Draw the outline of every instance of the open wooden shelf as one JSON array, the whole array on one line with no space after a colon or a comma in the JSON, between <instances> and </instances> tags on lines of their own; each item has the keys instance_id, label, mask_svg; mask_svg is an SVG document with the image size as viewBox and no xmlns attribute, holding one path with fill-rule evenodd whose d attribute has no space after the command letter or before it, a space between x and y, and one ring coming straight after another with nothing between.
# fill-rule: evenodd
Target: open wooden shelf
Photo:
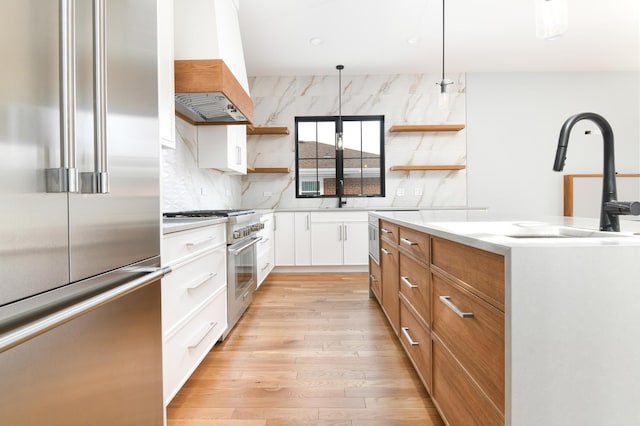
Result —
<instances>
[{"instance_id":1,"label":"open wooden shelf","mask_svg":"<svg viewBox=\"0 0 640 426\"><path fill-rule=\"evenodd\" d=\"M398 165L390 167L390 171L426 171L449 170L461 170L467 167L464 165Z\"/></svg>"},{"instance_id":2,"label":"open wooden shelf","mask_svg":"<svg viewBox=\"0 0 640 426\"><path fill-rule=\"evenodd\" d=\"M391 126L389 132L395 133L404 132L456 132L461 130L465 128L465 124L437 124L433 125L395 125Z\"/></svg>"},{"instance_id":3,"label":"open wooden shelf","mask_svg":"<svg viewBox=\"0 0 640 426\"><path fill-rule=\"evenodd\" d=\"M260 167L247 166L247 172L250 173L289 173L289 168L285 167L264 168Z\"/></svg>"},{"instance_id":4,"label":"open wooden shelf","mask_svg":"<svg viewBox=\"0 0 640 426\"><path fill-rule=\"evenodd\" d=\"M264 126L262 127L258 126L254 126L248 125L246 131L247 135L288 135L289 131L288 127L284 126Z\"/></svg>"}]
</instances>

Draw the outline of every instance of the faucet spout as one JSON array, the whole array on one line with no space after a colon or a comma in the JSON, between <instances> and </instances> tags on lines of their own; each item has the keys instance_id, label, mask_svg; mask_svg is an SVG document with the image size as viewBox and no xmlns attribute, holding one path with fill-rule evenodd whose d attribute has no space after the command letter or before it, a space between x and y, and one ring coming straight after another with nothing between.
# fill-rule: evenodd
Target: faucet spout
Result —
<instances>
[{"instance_id":1,"label":"faucet spout","mask_svg":"<svg viewBox=\"0 0 640 426\"><path fill-rule=\"evenodd\" d=\"M566 120L561 129L559 137L553 169L555 171L562 171L565 163L569 137L572 129L575 124L582 120L589 120L595 123L599 128L602 133L604 149L603 179L602 192L602 199L600 219L600 230L605 231L620 231L618 214L634 214L635 208L616 208L612 207L613 202L617 203L617 195L614 154L614 138L612 128L606 119L597 114L588 112L574 115Z\"/></svg>"},{"instance_id":2,"label":"faucet spout","mask_svg":"<svg viewBox=\"0 0 640 426\"><path fill-rule=\"evenodd\" d=\"M341 178L338 182L338 186L337 190L338 194L338 207L341 208L345 205L346 205L347 201L342 199L344 195L344 182Z\"/></svg>"}]
</instances>

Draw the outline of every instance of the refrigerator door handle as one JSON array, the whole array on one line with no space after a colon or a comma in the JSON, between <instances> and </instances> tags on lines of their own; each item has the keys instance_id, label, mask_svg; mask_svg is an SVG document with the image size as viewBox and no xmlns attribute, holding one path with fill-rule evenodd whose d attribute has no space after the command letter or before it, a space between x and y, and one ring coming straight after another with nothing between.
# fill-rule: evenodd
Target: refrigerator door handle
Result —
<instances>
[{"instance_id":1,"label":"refrigerator door handle","mask_svg":"<svg viewBox=\"0 0 640 426\"><path fill-rule=\"evenodd\" d=\"M76 166L75 139L76 93L75 58L75 0L59 0L59 86L60 120L60 167L46 169L46 191L52 193L78 192L78 172Z\"/></svg>"},{"instance_id":2,"label":"refrigerator door handle","mask_svg":"<svg viewBox=\"0 0 640 426\"><path fill-rule=\"evenodd\" d=\"M94 140L94 172L80 172L81 188L81 193L100 194L109 193L108 157L106 123L107 107L106 30L106 13L105 0L93 0L93 90Z\"/></svg>"},{"instance_id":3,"label":"refrigerator door handle","mask_svg":"<svg viewBox=\"0 0 640 426\"><path fill-rule=\"evenodd\" d=\"M112 301L144 287L153 282L158 280L171 271L169 267L152 268L152 271L138 278L60 310L52 313L36 320L19 326L7 333L0 336L0 354L14 347L91 311Z\"/></svg>"}]
</instances>

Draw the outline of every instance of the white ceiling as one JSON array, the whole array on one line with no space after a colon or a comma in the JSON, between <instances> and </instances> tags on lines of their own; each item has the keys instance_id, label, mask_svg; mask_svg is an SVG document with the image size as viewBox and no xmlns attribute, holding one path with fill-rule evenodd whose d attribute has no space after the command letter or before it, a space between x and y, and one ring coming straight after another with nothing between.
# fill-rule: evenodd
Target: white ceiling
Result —
<instances>
[{"instance_id":1,"label":"white ceiling","mask_svg":"<svg viewBox=\"0 0 640 426\"><path fill-rule=\"evenodd\" d=\"M239 0L239 17L248 76L309 75L326 75L336 72L335 65L344 64L346 74L440 73L442 49L442 0ZM448 0L446 4L446 72L593 71L640 70L640 0L569 0L569 31L562 37L552 41L535 39L535 0ZM309 43L314 36L325 41L317 47ZM408 38L418 38L418 43L408 44Z\"/></svg>"}]
</instances>

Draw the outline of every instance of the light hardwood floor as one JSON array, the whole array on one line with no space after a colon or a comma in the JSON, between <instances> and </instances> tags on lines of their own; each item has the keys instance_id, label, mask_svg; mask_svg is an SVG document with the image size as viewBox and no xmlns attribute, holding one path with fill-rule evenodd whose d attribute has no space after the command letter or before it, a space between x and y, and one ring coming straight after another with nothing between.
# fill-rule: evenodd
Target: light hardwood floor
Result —
<instances>
[{"instance_id":1,"label":"light hardwood floor","mask_svg":"<svg viewBox=\"0 0 640 426\"><path fill-rule=\"evenodd\" d=\"M259 289L251 306L224 342L217 344L167 408L168 426L233 425L241 426L310 425L382 425L423 426L443 424L434 406L375 300L368 297L367 273L324 274L271 274Z\"/></svg>"}]
</instances>

